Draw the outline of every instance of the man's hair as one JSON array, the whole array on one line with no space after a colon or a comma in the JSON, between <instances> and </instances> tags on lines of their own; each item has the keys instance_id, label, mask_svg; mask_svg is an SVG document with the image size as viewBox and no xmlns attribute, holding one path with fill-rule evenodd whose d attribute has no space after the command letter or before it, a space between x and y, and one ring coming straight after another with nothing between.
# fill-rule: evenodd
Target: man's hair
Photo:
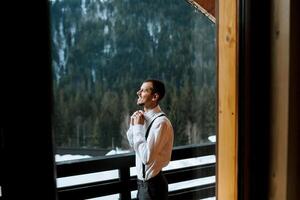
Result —
<instances>
[{"instance_id":1,"label":"man's hair","mask_svg":"<svg viewBox=\"0 0 300 200\"><path fill-rule=\"evenodd\" d=\"M159 80L153 79L149 79L143 82L151 82L153 86L152 94L153 93L158 93L159 96L158 101L159 101L164 97L165 93L165 87L163 82Z\"/></svg>"}]
</instances>

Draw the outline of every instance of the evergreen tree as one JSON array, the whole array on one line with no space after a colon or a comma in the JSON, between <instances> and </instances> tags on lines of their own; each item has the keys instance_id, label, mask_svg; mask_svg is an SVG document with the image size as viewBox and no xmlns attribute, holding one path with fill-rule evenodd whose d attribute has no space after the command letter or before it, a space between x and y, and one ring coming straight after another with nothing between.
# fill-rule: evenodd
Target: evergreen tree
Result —
<instances>
[{"instance_id":1,"label":"evergreen tree","mask_svg":"<svg viewBox=\"0 0 300 200\"><path fill-rule=\"evenodd\" d=\"M129 118L133 111L140 109L136 104L136 92L143 80L150 78L162 79L165 83L167 91L166 98L161 102L161 106L172 122L175 133L175 145L181 145L206 142L209 135L215 134L216 128L216 116L215 29L215 25L199 12L195 12L194 7L182 0L167 0L161 1L139 0L119 1L121 0L101 1L62 0L51 2L51 15L52 55L54 100L53 127L56 145L62 147L72 146L79 147L111 148L115 146L129 148L126 136Z\"/></svg>"}]
</instances>

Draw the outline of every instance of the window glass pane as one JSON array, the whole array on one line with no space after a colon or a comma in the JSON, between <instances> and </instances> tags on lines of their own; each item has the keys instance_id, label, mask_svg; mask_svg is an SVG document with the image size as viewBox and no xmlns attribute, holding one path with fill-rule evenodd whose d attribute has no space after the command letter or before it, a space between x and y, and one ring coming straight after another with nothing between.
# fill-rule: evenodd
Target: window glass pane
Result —
<instances>
[{"instance_id":1,"label":"window glass pane","mask_svg":"<svg viewBox=\"0 0 300 200\"><path fill-rule=\"evenodd\" d=\"M130 116L135 110L142 109L136 105L137 97L136 93L143 81L150 78L162 80L166 86L166 95L160 105L172 123L174 130L174 146L211 143L215 143L216 127L216 28L215 23L185 0L166 0L162 1L144 0L52 0L50 4L52 61L54 100L53 127L55 142L57 162L74 159L80 159L131 152L126 135ZM58 187L101 181L109 172L95 172L95 173L69 177L58 178ZM207 164L216 162L214 155L208 155L204 157L173 161L163 170L171 170L183 167ZM180 184L176 183L170 185L171 191L179 189L188 184L211 183L215 182L215 177L211 176L200 179L195 179ZM108 180L120 177L114 169ZM131 167L130 171L131 177L136 175L135 167ZM136 197L136 191L132 191L131 196Z\"/></svg>"},{"instance_id":2,"label":"window glass pane","mask_svg":"<svg viewBox=\"0 0 300 200\"><path fill-rule=\"evenodd\" d=\"M55 136L55 144L58 152L75 152L80 148L86 155L90 155L89 151L93 151L92 155L104 155L112 150L121 152L129 149L126 134L129 117L133 111L140 109L136 104L136 92L144 79L151 78L156 78L164 81L167 89L167 95L160 105L173 123L175 134L174 146L209 142L208 137L215 134L216 126L215 31L215 24L185 1L179 0L151 1L147 0L133 1L104 0L98 1L87 1L73 0L71 1L51 1L51 12L52 56L54 95L54 118L53 128Z\"/></svg>"}]
</instances>

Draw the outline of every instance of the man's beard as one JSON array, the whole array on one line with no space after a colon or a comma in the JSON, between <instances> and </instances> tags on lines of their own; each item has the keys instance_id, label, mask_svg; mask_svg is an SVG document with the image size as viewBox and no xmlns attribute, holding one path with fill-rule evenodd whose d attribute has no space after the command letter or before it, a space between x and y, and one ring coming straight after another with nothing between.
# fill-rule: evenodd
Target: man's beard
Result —
<instances>
[{"instance_id":1,"label":"man's beard","mask_svg":"<svg viewBox=\"0 0 300 200\"><path fill-rule=\"evenodd\" d=\"M137 105L140 106L144 106L145 104L142 100L141 96L140 98L139 96L137 100Z\"/></svg>"},{"instance_id":2,"label":"man's beard","mask_svg":"<svg viewBox=\"0 0 300 200\"><path fill-rule=\"evenodd\" d=\"M137 103L137 105L142 106L146 105L144 104L146 103Z\"/></svg>"}]
</instances>

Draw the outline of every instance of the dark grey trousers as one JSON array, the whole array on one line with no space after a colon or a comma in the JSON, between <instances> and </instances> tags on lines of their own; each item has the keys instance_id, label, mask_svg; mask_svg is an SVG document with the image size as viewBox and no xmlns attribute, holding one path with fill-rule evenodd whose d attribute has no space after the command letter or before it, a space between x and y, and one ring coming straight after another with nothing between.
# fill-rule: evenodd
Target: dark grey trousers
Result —
<instances>
[{"instance_id":1,"label":"dark grey trousers","mask_svg":"<svg viewBox=\"0 0 300 200\"><path fill-rule=\"evenodd\" d=\"M137 180L138 191L137 198L139 200L167 200L168 198L168 183L164 175L163 175L161 171L159 174L152 178L146 181Z\"/></svg>"}]
</instances>

